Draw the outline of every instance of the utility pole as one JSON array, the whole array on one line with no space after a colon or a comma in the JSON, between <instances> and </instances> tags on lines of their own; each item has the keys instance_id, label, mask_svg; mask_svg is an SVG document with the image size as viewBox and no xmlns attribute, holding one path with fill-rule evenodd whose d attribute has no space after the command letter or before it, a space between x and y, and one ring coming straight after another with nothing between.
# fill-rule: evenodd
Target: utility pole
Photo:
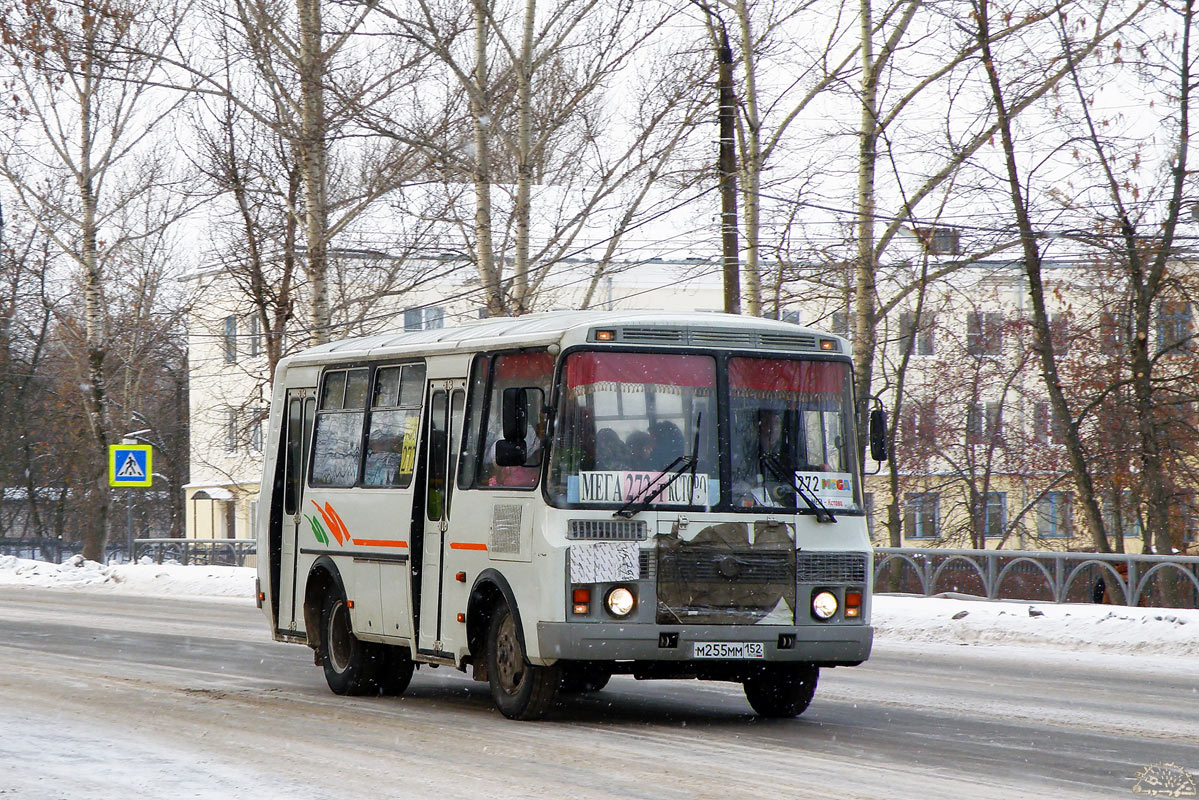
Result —
<instances>
[{"instance_id":1,"label":"utility pole","mask_svg":"<svg viewBox=\"0 0 1199 800\"><path fill-rule=\"evenodd\" d=\"M741 313L740 273L737 200L737 162L735 145L736 99L732 78L733 56L727 33L722 20L716 17L719 24L719 42L717 48L718 63L719 123L719 157L718 164L721 200L722 264L723 272L724 312L737 314Z\"/></svg>"}]
</instances>

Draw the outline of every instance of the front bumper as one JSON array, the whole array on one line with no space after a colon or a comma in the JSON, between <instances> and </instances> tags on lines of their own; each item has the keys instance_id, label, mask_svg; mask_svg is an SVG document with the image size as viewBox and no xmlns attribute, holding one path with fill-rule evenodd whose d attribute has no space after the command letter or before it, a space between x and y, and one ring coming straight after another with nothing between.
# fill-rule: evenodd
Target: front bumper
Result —
<instances>
[{"instance_id":1,"label":"front bumper","mask_svg":"<svg viewBox=\"0 0 1199 800\"><path fill-rule=\"evenodd\" d=\"M868 625L776 626L665 626L652 624L578 623L556 623L542 622L536 627L541 661L549 661L557 659L599 661L683 662L693 660L693 642L760 642L764 644L765 662L804 662L830 666L858 664L868 658L872 647L873 628ZM673 646L661 646L664 638L678 643ZM792 646L780 647L784 642Z\"/></svg>"}]
</instances>

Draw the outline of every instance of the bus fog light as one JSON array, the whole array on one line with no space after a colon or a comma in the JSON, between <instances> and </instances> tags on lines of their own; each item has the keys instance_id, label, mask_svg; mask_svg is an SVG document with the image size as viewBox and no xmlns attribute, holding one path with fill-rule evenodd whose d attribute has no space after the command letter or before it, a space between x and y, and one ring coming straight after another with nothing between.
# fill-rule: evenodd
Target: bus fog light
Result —
<instances>
[{"instance_id":1,"label":"bus fog light","mask_svg":"<svg viewBox=\"0 0 1199 800\"><path fill-rule=\"evenodd\" d=\"M812 603L812 612L818 619L827 620L833 617L836 613L838 609L838 601L836 597L832 592L826 591L821 591L813 596Z\"/></svg>"},{"instance_id":2,"label":"bus fog light","mask_svg":"<svg viewBox=\"0 0 1199 800\"><path fill-rule=\"evenodd\" d=\"M631 613L634 608L636 603L632 592L627 587L615 587L606 595L606 604L609 611L614 615L620 617L624 617Z\"/></svg>"}]
</instances>

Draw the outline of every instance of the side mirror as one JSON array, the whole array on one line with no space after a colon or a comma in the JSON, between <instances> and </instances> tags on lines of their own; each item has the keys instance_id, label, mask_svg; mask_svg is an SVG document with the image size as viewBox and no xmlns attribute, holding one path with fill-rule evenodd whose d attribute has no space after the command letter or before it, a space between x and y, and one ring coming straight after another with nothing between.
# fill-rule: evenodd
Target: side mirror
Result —
<instances>
[{"instance_id":1,"label":"side mirror","mask_svg":"<svg viewBox=\"0 0 1199 800\"><path fill-rule=\"evenodd\" d=\"M502 427L503 439L511 443L519 442L523 444L528 433L528 394L525 388L516 387L503 389L502 402Z\"/></svg>"},{"instance_id":2,"label":"side mirror","mask_svg":"<svg viewBox=\"0 0 1199 800\"><path fill-rule=\"evenodd\" d=\"M511 441L504 438L495 442L495 464L500 467L515 467L524 466L527 459L527 449L524 441Z\"/></svg>"},{"instance_id":3,"label":"side mirror","mask_svg":"<svg viewBox=\"0 0 1199 800\"><path fill-rule=\"evenodd\" d=\"M886 410L876 401L875 407L871 410L869 418L869 434L870 454L872 459L879 462L886 461L888 457L887 446L887 439L888 431Z\"/></svg>"}]
</instances>

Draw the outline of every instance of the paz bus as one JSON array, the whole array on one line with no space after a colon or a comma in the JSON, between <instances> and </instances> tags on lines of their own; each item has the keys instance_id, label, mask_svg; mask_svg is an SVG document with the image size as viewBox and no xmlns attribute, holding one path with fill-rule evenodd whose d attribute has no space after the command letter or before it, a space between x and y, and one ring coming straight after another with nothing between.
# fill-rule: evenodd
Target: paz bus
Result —
<instances>
[{"instance_id":1,"label":"paz bus","mask_svg":"<svg viewBox=\"0 0 1199 800\"><path fill-rule=\"evenodd\" d=\"M860 665L871 651L871 564L855 426L851 363L845 339L789 323L714 313L560 312L480 321L458 327L384 334L329 343L280 360L275 376L256 529L259 557L257 597L277 640L308 645L335 694L399 694L419 665L454 667L488 683L496 706L510 719L539 719L561 693L601 690L613 674L739 682L757 714L782 717L803 713L814 695L820 668ZM872 449L881 443L885 417L871 416Z\"/></svg>"}]
</instances>

